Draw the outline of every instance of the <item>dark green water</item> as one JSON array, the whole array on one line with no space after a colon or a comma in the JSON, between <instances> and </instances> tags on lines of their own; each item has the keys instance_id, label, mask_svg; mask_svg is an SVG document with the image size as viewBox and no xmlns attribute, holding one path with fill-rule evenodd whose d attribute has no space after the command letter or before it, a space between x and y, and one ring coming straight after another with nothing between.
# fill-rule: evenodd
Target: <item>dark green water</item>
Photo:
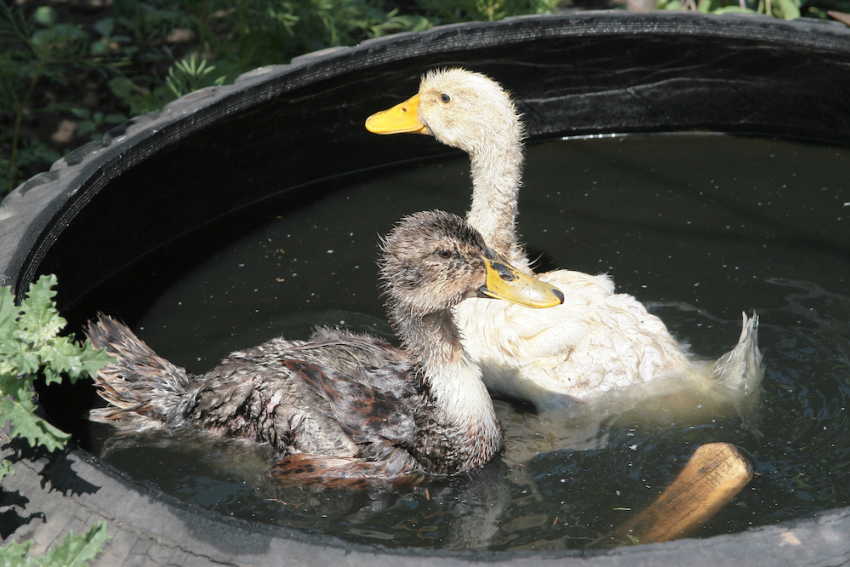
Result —
<instances>
[{"instance_id":1,"label":"dark green water","mask_svg":"<svg viewBox=\"0 0 850 567\"><path fill-rule=\"evenodd\" d=\"M472 475L429 484L403 494L285 491L265 485L262 474L268 464L247 447L157 436L111 440L109 428L97 425L80 434L81 442L105 460L169 494L224 514L387 546L501 550L585 548L660 495L700 443L723 441L735 444L751 459L757 476L734 501L694 535L707 536L816 515L823 510L850 505L850 432L846 411L850 377L850 192L846 186L850 149L770 140L704 135L650 136L554 141L529 148L520 205L520 235L542 271L558 267L613 275L619 291L635 294L699 355L715 358L733 346L740 331L740 312L757 310L761 318L759 341L768 367L757 408L743 417L733 408L692 400L689 412L650 402L619 415L570 422L497 402L509 445L503 457ZM133 327L160 354L196 373L208 370L230 351L259 343L277 335L305 339L315 324L339 325L391 337L376 288L378 240L402 215L433 207L464 214L469 200L468 160L460 156L443 161L334 180L236 213L164 249L95 290L79 307L89 318L97 308L118 315L131 299L113 290L148 279L163 289ZM173 281L169 274L212 240L226 244ZM227 239L235 225L243 236Z\"/></svg>"}]
</instances>

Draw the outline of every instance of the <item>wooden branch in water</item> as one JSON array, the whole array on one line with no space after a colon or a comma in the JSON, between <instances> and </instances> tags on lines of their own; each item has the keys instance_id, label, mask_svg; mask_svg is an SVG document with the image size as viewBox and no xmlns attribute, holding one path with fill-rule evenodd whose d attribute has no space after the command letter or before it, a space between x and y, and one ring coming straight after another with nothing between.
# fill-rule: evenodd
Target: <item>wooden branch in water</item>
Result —
<instances>
[{"instance_id":1,"label":"wooden branch in water","mask_svg":"<svg viewBox=\"0 0 850 567\"><path fill-rule=\"evenodd\" d=\"M732 500L752 478L753 472L750 463L736 447L726 442L701 445L694 453L682 471L665 491L647 508L638 513L630 520L611 533L611 537L624 542L643 543L663 542L685 536L706 522Z\"/></svg>"},{"instance_id":2,"label":"wooden branch in water","mask_svg":"<svg viewBox=\"0 0 850 567\"><path fill-rule=\"evenodd\" d=\"M850 27L850 14L848 14L836 11L828 11L827 14L831 17L849 27Z\"/></svg>"}]
</instances>

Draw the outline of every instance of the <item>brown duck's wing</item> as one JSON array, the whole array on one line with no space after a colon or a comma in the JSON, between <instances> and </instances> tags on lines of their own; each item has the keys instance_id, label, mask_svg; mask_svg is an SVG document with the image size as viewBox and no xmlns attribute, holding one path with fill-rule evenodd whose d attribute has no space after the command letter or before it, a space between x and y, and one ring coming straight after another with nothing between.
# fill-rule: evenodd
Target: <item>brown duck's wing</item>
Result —
<instances>
[{"instance_id":1,"label":"brown duck's wing","mask_svg":"<svg viewBox=\"0 0 850 567\"><path fill-rule=\"evenodd\" d=\"M278 366L282 359L291 358L315 362L343 370L350 368L371 367L379 367L389 362L407 360L407 354L402 350L370 336L354 334L340 329L318 328L309 341L295 340L288 340L278 337L256 346L231 353L221 364L253 364L259 366Z\"/></svg>"},{"instance_id":2,"label":"brown duck's wing","mask_svg":"<svg viewBox=\"0 0 850 567\"><path fill-rule=\"evenodd\" d=\"M283 376L273 368L224 364L214 369L203 376L197 403L193 409L192 416L193 422L199 427L231 437L243 438L256 441L267 441L275 445L278 436L274 428L273 414L277 404L271 404L276 384L280 390L287 383L289 374L287 369L283 369Z\"/></svg>"},{"instance_id":3,"label":"brown duck's wing","mask_svg":"<svg viewBox=\"0 0 850 567\"><path fill-rule=\"evenodd\" d=\"M385 438L367 433L351 434L358 431L353 420L344 418L350 409L343 402L334 408L330 402L348 397L350 403L359 395L368 407L371 395L360 395L356 383L369 384L364 365L375 362L382 364L399 358L398 349L370 338L342 333L331 333L320 341L307 343L273 339L253 348L232 353L221 364L198 380L202 385L191 416L194 423L204 429L224 435L270 443L279 452L314 453L339 457L367 456L371 458L381 458L395 449ZM399 420L395 419L385 427L388 437L399 436ZM287 362L295 357L302 366L293 366ZM329 372L334 379L324 379ZM334 383L326 389L320 385ZM377 395L383 401L386 396Z\"/></svg>"},{"instance_id":4,"label":"brown duck's wing","mask_svg":"<svg viewBox=\"0 0 850 567\"><path fill-rule=\"evenodd\" d=\"M281 354L288 358L304 359L304 353L310 353L308 358L327 358L328 364L336 368L349 367L380 367L389 363L409 360L407 353L403 350L371 336L355 334L339 329L317 328L310 341L294 344Z\"/></svg>"},{"instance_id":5,"label":"brown duck's wing","mask_svg":"<svg viewBox=\"0 0 850 567\"><path fill-rule=\"evenodd\" d=\"M327 401L315 392L298 374L281 362L275 365L244 364L237 360L229 360L206 375L192 416L195 424L204 429L229 437L236 437L269 444L277 451L284 454L295 452L317 453L339 457L352 457L360 454L360 447L348 435L335 417Z\"/></svg>"},{"instance_id":6,"label":"brown duck's wing","mask_svg":"<svg viewBox=\"0 0 850 567\"><path fill-rule=\"evenodd\" d=\"M360 458L343 458L304 454L291 455L280 461L268 471L268 477L276 484L286 486L313 486L319 488L371 489L376 488L400 490L414 487L424 479L424 475L410 456L401 452L386 460L372 461Z\"/></svg>"},{"instance_id":7,"label":"brown duck's wing","mask_svg":"<svg viewBox=\"0 0 850 567\"><path fill-rule=\"evenodd\" d=\"M382 459L400 447L413 447L417 430L415 412L421 400L415 388L415 368L408 362L397 362L372 370L360 368L358 372L344 372L310 362L297 360L287 360L283 363L294 372L329 404L334 417L353 440L357 443L366 445L363 456L374 459ZM387 390L375 386L394 381L393 387Z\"/></svg>"}]
</instances>

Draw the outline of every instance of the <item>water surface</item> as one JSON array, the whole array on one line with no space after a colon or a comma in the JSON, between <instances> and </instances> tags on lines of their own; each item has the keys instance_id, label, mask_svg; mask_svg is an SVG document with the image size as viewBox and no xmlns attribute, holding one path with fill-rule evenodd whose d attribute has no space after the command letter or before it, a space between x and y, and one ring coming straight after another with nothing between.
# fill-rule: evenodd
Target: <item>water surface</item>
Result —
<instances>
[{"instance_id":1,"label":"water surface","mask_svg":"<svg viewBox=\"0 0 850 567\"><path fill-rule=\"evenodd\" d=\"M635 295L699 356L716 358L737 342L742 311L761 315L759 342L768 367L756 407L748 411L691 398L683 410L663 401L649 401L623 414L567 420L555 415L537 416L526 407L496 402L508 445L502 457L479 471L398 494L282 490L265 484L263 473L268 464L262 452L239 445L165 436L113 439L108 427L95 425L78 435L88 448L138 479L186 501L233 516L388 546L502 550L582 548L608 544L605 535L659 495L700 444L721 441L738 445L752 462L757 476L732 503L694 535L709 536L799 518L850 504L850 442L846 407L850 374L850 238L847 233L850 193L846 188L850 149L787 141L693 134L550 141L529 147L520 204L519 233L541 272L555 267L613 275L618 291ZM77 306L89 318L97 308L119 316L132 300L124 290L153 280L163 288L133 327L158 353L194 372L205 372L232 350L255 345L276 335L305 339L316 324L337 325L393 339L377 288L378 238L406 213L437 208L463 214L468 206L470 181L466 156L336 179L292 192L227 217L172 244L114 277ZM248 235L228 240L230 229L247 225L257 227ZM212 240L225 243L209 256L197 253ZM191 271L175 269L191 260Z\"/></svg>"}]
</instances>

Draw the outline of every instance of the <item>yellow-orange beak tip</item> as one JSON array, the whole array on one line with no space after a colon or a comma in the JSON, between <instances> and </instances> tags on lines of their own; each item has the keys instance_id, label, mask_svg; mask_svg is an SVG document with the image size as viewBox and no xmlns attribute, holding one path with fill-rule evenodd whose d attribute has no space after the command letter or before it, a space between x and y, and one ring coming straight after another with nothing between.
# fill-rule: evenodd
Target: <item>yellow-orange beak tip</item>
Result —
<instances>
[{"instance_id":1,"label":"yellow-orange beak tip","mask_svg":"<svg viewBox=\"0 0 850 567\"><path fill-rule=\"evenodd\" d=\"M429 134L427 127L420 121L418 113L421 96L417 95L389 109L373 114L366 120L365 127L371 132L379 134L416 133Z\"/></svg>"}]
</instances>

